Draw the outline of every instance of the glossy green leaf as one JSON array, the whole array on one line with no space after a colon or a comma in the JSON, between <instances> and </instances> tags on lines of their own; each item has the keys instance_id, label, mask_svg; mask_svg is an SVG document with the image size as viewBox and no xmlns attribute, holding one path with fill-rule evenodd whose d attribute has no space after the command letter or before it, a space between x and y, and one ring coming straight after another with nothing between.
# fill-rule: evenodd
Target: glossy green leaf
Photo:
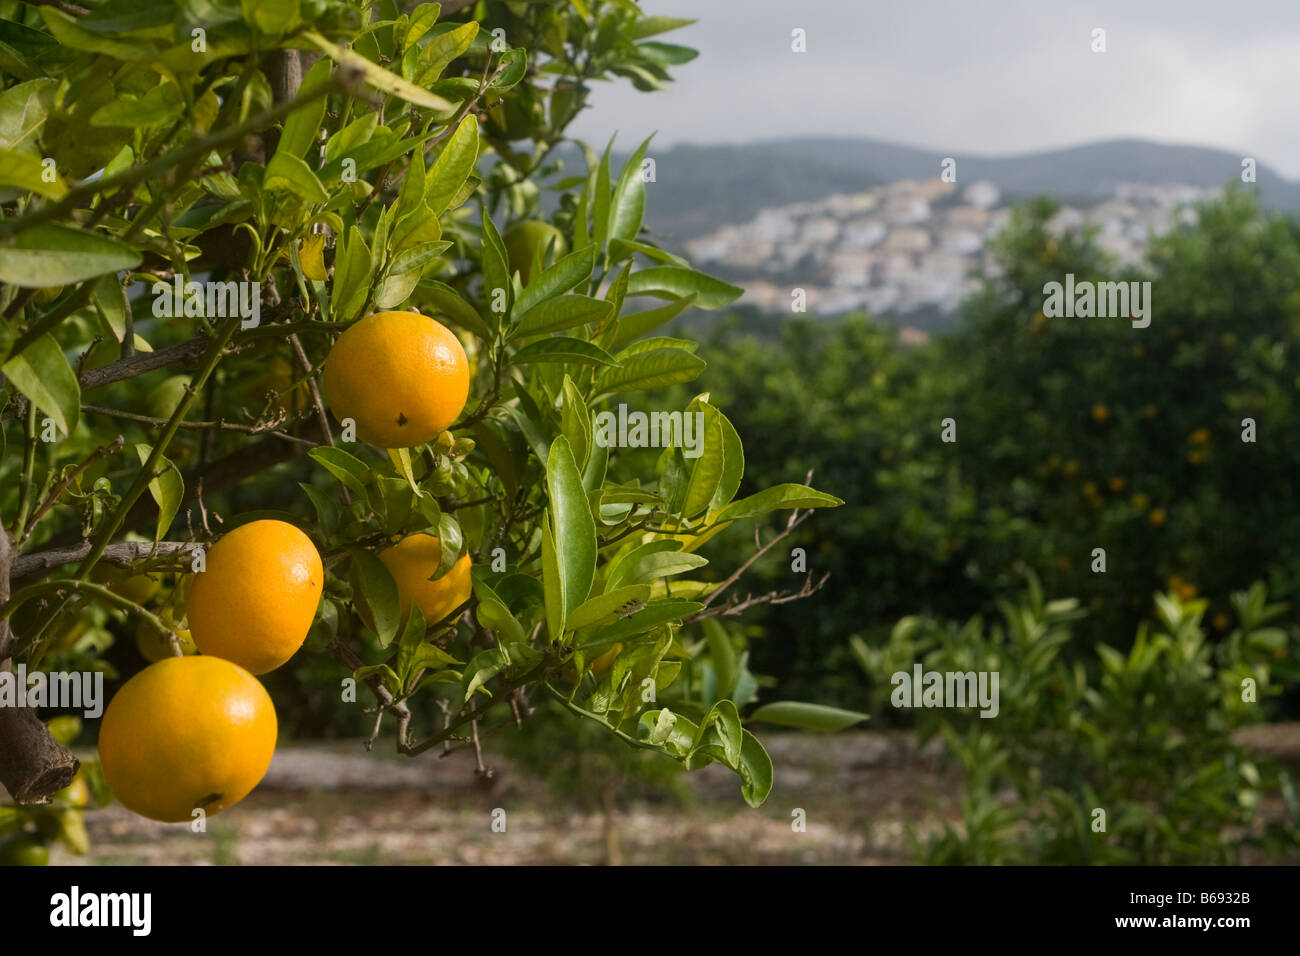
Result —
<instances>
[{"instance_id":1,"label":"glossy green leaf","mask_svg":"<svg viewBox=\"0 0 1300 956\"><path fill-rule=\"evenodd\" d=\"M683 348L665 347L629 354L625 351L614 356L622 363L620 367L602 371L595 381L595 394L599 395L608 393L656 388L693 380L701 374L706 366L706 362Z\"/></svg>"},{"instance_id":2,"label":"glossy green leaf","mask_svg":"<svg viewBox=\"0 0 1300 956\"><path fill-rule=\"evenodd\" d=\"M55 199L63 198L67 191L67 184L51 167L44 165L41 157L12 150L0 148L0 187L11 187Z\"/></svg>"},{"instance_id":3,"label":"glossy green leaf","mask_svg":"<svg viewBox=\"0 0 1300 956\"><path fill-rule=\"evenodd\" d=\"M183 479L179 471L173 463L163 456L157 464L155 477L149 482L148 489L159 510L155 533L155 541L162 540L169 529L182 502L184 491ZM135 444L135 450L142 465L146 462L152 452L152 447L146 444Z\"/></svg>"},{"instance_id":4,"label":"glossy green leaf","mask_svg":"<svg viewBox=\"0 0 1300 956\"><path fill-rule=\"evenodd\" d=\"M526 286L515 304L515 313L522 318L533 308L548 300L567 292L589 278L594 268L596 251L594 247L588 247L563 257L539 274Z\"/></svg>"},{"instance_id":5,"label":"glossy green leaf","mask_svg":"<svg viewBox=\"0 0 1300 956\"><path fill-rule=\"evenodd\" d=\"M512 331L510 338L516 338L553 332L573 328L604 317L609 311L609 302L579 294L567 294L543 301L519 317L518 323Z\"/></svg>"},{"instance_id":6,"label":"glossy green leaf","mask_svg":"<svg viewBox=\"0 0 1300 956\"><path fill-rule=\"evenodd\" d=\"M596 527L569 441L561 435L552 442L547 463L546 480L555 550L562 612L564 620L588 598L593 580L597 555Z\"/></svg>"},{"instance_id":7,"label":"glossy green leaf","mask_svg":"<svg viewBox=\"0 0 1300 956\"><path fill-rule=\"evenodd\" d=\"M0 148L35 156L40 156L39 137L53 104L59 81L53 78L42 77L14 85L0 93Z\"/></svg>"},{"instance_id":8,"label":"glossy green leaf","mask_svg":"<svg viewBox=\"0 0 1300 956\"><path fill-rule=\"evenodd\" d=\"M450 207L452 200L461 190L470 174L474 172L479 150L478 121L473 115L466 117L442 146L427 176L425 201L435 214L440 214Z\"/></svg>"},{"instance_id":9,"label":"glossy green leaf","mask_svg":"<svg viewBox=\"0 0 1300 956\"><path fill-rule=\"evenodd\" d=\"M541 339L526 346L515 353L511 358L512 364L547 363L600 366L617 366L617 362L609 353L597 346L585 341L570 337L556 336Z\"/></svg>"},{"instance_id":10,"label":"glossy green leaf","mask_svg":"<svg viewBox=\"0 0 1300 956\"><path fill-rule=\"evenodd\" d=\"M645 187L641 166L646 150L652 137L647 137L628 160L615 187L613 198L611 203L608 235L611 240L634 240L640 230L644 216L645 198Z\"/></svg>"},{"instance_id":11,"label":"glossy green leaf","mask_svg":"<svg viewBox=\"0 0 1300 956\"><path fill-rule=\"evenodd\" d=\"M296 108L285 118L281 134L276 149L276 155L285 154L300 158L307 157L320 132L327 104L325 97L319 97ZM299 92L299 98L328 84L331 73L331 61L323 56L311 67L303 78Z\"/></svg>"},{"instance_id":12,"label":"glossy green leaf","mask_svg":"<svg viewBox=\"0 0 1300 956\"><path fill-rule=\"evenodd\" d=\"M387 646L396 634L401 620L401 611L397 586L387 567L374 554L357 547L349 548L350 562L350 580L357 609L367 625L378 636L381 646Z\"/></svg>"},{"instance_id":13,"label":"glossy green leaf","mask_svg":"<svg viewBox=\"0 0 1300 956\"><path fill-rule=\"evenodd\" d=\"M566 627L573 630L599 625L612 620L622 612L631 613L638 609L635 605L647 603L652 587L648 584L638 584L616 589L588 599L571 614L566 622Z\"/></svg>"},{"instance_id":14,"label":"glossy green leaf","mask_svg":"<svg viewBox=\"0 0 1300 956\"><path fill-rule=\"evenodd\" d=\"M6 379L41 411L52 419L57 428L69 437L78 424L80 405L80 388L75 374L53 336L47 333L36 340L21 353L9 359L0 369Z\"/></svg>"},{"instance_id":15,"label":"glossy green leaf","mask_svg":"<svg viewBox=\"0 0 1300 956\"><path fill-rule=\"evenodd\" d=\"M750 496L731 503L717 515L717 521L728 521L761 516L779 509L834 507L845 503L841 499L801 484L786 483L774 486Z\"/></svg>"},{"instance_id":16,"label":"glossy green leaf","mask_svg":"<svg viewBox=\"0 0 1300 956\"><path fill-rule=\"evenodd\" d=\"M684 429L686 424L691 425L695 449L699 453L697 457L687 459L691 469L681 510L683 517L693 518L706 512L714 498L725 470L723 432L718 411L706 402L693 402L685 413ZM691 449L683 448L683 454Z\"/></svg>"},{"instance_id":17,"label":"glossy green leaf","mask_svg":"<svg viewBox=\"0 0 1300 956\"><path fill-rule=\"evenodd\" d=\"M370 472L367 466L358 459L342 449L322 445L309 450L308 455L319 463L332 475L340 481L351 491L364 498L366 494L366 485Z\"/></svg>"},{"instance_id":18,"label":"glossy green leaf","mask_svg":"<svg viewBox=\"0 0 1300 956\"><path fill-rule=\"evenodd\" d=\"M45 224L20 232L11 243L0 244L0 282L25 288L37 288L71 284L120 270L137 268L141 261L140 254L125 244L106 236L60 225Z\"/></svg>"},{"instance_id":19,"label":"glossy green leaf","mask_svg":"<svg viewBox=\"0 0 1300 956\"><path fill-rule=\"evenodd\" d=\"M633 273L629 285L629 295L652 295L664 298L679 298L694 294L696 306L702 309L716 309L730 304L740 297L743 289L694 270L672 266L656 266Z\"/></svg>"},{"instance_id":20,"label":"glossy green leaf","mask_svg":"<svg viewBox=\"0 0 1300 956\"><path fill-rule=\"evenodd\" d=\"M868 715L861 713L819 704L789 701L784 701L763 705L752 712L747 719L754 721L825 732L833 732L842 730L868 719Z\"/></svg>"}]
</instances>

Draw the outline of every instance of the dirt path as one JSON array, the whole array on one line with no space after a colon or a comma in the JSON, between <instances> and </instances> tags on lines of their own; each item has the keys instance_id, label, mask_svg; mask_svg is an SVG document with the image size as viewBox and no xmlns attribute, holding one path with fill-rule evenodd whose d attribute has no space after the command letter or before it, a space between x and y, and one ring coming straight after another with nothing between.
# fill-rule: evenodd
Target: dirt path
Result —
<instances>
[{"instance_id":1,"label":"dirt path","mask_svg":"<svg viewBox=\"0 0 1300 956\"><path fill-rule=\"evenodd\" d=\"M772 795L760 810L749 809L740 798L736 776L716 766L686 776L691 788L687 801L628 801L617 814L616 850L602 813L582 812L500 757L493 757L493 779L478 780L470 752L411 760L364 751L360 743L331 743L280 748L262 786L237 807L209 821L207 833L192 833L187 826L154 824L115 806L86 815L94 850L86 861L56 849L53 862L125 864L600 864L613 852L622 862L637 864L883 864L908 862L908 824L924 832L956 817L957 780L940 772L936 746L919 752L909 734L861 732L825 737L788 734L763 735L778 771ZM1300 724L1255 729L1249 744L1300 765ZM792 827L795 809L804 810L805 830ZM492 828L504 810L505 832Z\"/></svg>"}]
</instances>

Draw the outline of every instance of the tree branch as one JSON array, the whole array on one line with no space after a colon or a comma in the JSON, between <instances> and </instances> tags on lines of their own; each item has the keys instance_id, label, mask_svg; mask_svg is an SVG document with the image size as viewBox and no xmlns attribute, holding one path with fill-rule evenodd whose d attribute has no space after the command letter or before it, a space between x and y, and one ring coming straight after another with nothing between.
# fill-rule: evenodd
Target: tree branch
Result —
<instances>
[{"instance_id":1,"label":"tree branch","mask_svg":"<svg viewBox=\"0 0 1300 956\"><path fill-rule=\"evenodd\" d=\"M187 556L203 546L195 542L162 541L158 542L123 542L111 544L105 548L101 561L116 567L127 569L133 568L138 561L145 558L176 555ZM89 541L83 541L74 545L52 548L18 556L13 565L10 579L16 583L59 567L79 562L90 553L93 544Z\"/></svg>"},{"instance_id":2,"label":"tree branch","mask_svg":"<svg viewBox=\"0 0 1300 956\"><path fill-rule=\"evenodd\" d=\"M54 739L32 709L25 707L0 707L0 783L19 805L47 803L54 795L70 785L80 766L74 754ZM11 589L10 577L16 555L16 551L6 530L0 525L0 606L9 601ZM11 652L16 642L7 618L0 621L0 674L12 674Z\"/></svg>"}]
</instances>

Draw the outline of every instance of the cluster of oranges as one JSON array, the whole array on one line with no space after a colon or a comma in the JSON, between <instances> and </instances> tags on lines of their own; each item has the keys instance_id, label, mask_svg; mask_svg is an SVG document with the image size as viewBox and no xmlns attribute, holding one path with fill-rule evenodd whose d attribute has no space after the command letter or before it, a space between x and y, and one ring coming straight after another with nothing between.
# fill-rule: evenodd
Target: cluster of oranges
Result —
<instances>
[{"instance_id":1,"label":"cluster of oranges","mask_svg":"<svg viewBox=\"0 0 1300 956\"><path fill-rule=\"evenodd\" d=\"M141 639L141 651L155 661L128 681L110 701L100 728L99 753L107 784L124 806L151 819L174 823L216 813L240 801L260 782L270 765L279 727L271 698L256 677L284 665L303 644L315 618L325 579L320 553L306 533L286 522L264 518L235 527L210 549L189 590L186 609L188 631L178 628L175 648L162 638ZM468 399L469 375L465 352L453 333L431 318L409 312L383 312L361 319L339 337L326 361L322 380L331 406L340 420L353 419L359 439L387 447L408 447L432 440L454 422ZM465 603L471 592L470 557L462 555L447 573L434 579L441 557L441 541L428 534L413 534L378 554L396 582L403 621L414 602L429 623L439 622Z\"/></svg>"}]
</instances>

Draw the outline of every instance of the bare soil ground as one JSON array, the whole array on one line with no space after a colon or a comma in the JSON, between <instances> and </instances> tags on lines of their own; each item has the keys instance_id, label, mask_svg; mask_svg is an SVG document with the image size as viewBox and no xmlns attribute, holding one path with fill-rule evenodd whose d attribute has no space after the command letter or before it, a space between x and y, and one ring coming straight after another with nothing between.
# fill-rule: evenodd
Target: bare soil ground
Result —
<instances>
[{"instance_id":1,"label":"bare soil ground","mask_svg":"<svg viewBox=\"0 0 1300 956\"><path fill-rule=\"evenodd\" d=\"M364 750L359 742L281 747L263 784L240 805L208 821L206 833L192 833L188 826L151 823L115 805L86 816L93 847L88 860L55 850L53 863L145 864L603 864L611 859L630 864L893 864L909 862L908 827L923 833L957 817L958 778L941 770L938 747L919 749L907 733L856 732L828 737L777 733L763 736L778 771L772 795L759 811L748 808L739 795L737 777L715 766L689 775L690 795L686 802L622 799L612 833L603 813L583 812L494 754L492 780L479 780L470 751L410 760ZM1248 744L1300 767L1300 724L1252 728ZM807 815L803 833L791 826L797 808ZM505 833L493 829L494 811L505 811Z\"/></svg>"}]
</instances>

